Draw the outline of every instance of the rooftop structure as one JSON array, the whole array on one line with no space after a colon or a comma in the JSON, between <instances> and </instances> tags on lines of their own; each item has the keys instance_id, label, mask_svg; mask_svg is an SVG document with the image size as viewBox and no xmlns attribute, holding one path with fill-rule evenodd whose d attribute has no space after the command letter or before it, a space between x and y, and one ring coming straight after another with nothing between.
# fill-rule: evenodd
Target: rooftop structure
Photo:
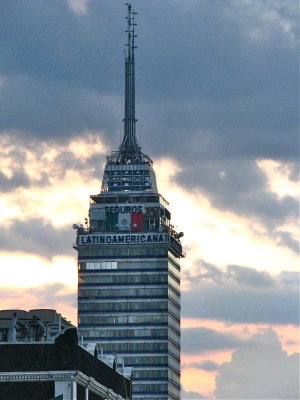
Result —
<instances>
[{"instance_id":1,"label":"rooftop structure","mask_svg":"<svg viewBox=\"0 0 300 400\"><path fill-rule=\"evenodd\" d=\"M0 342L31 342L35 341L40 342L51 341L59 333L64 329L74 325L55 310L51 309L34 309L29 311L19 310L0 310Z\"/></svg>"}]
</instances>

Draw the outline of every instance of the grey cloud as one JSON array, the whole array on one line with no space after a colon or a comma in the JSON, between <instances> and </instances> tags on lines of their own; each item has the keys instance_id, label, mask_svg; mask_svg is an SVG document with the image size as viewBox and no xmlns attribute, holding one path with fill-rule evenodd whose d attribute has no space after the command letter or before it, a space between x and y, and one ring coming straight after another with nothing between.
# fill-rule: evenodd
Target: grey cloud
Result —
<instances>
[{"instance_id":1,"label":"grey cloud","mask_svg":"<svg viewBox=\"0 0 300 400\"><path fill-rule=\"evenodd\" d=\"M251 337L249 345L242 346L232 354L231 361L223 363L219 369L219 374L216 378L216 383L217 387L215 393L217 399L295 399L299 398L299 354L294 354L289 356L282 350L280 342L275 332L270 330L262 334L257 334Z\"/></svg>"},{"instance_id":2,"label":"grey cloud","mask_svg":"<svg viewBox=\"0 0 300 400\"><path fill-rule=\"evenodd\" d=\"M68 141L60 144L59 150L52 141L40 143L37 139L20 136L18 131L8 136L0 148L0 157L7 162L11 170L12 177L7 177L4 173L0 171L0 192L10 192L17 188L26 187L44 187L51 184L51 178L63 179L70 169L80 172L82 179L87 176L90 178L95 177L99 177L99 170L102 163L104 164L105 156L100 150L96 150L90 155L86 155L83 158L67 149ZM26 173L25 163L31 162L27 152L35 153L38 161L43 165L44 158L44 171L38 171L40 176L37 178L30 176ZM81 138L87 144L92 145L98 139L96 132L91 132L82 134ZM47 161L47 153L53 144L57 154L52 160ZM38 149L38 153L36 155L36 149Z\"/></svg>"},{"instance_id":3,"label":"grey cloud","mask_svg":"<svg viewBox=\"0 0 300 400\"><path fill-rule=\"evenodd\" d=\"M217 331L203 327L199 327L197 328L188 328L182 329L182 349L183 353L190 354L200 353L208 351L223 350L234 349L240 346L244 342L239 338L230 334L221 333Z\"/></svg>"},{"instance_id":4,"label":"grey cloud","mask_svg":"<svg viewBox=\"0 0 300 400\"><path fill-rule=\"evenodd\" d=\"M292 290L296 290L299 289L299 274L298 272L290 271L282 271L279 276L279 281L281 282Z\"/></svg>"},{"instance_id":5,"label":"grey cloud","mask_svg":"<svg viewBox=\"0 0 300 400\"><path fill-rule=\"evenodd\" d=\"M181 393L181 399L183 400L187 399L192 400L205 399L209 399L198 392L190 391L185 391L185 390L182 386Z\"/></svg>"},{"instance_id":6,"label":"grey cloud","mask_svg":"<svg viewBox=\"0 0 300 400\"><path fill-rule=\"evenodd\" d=\"M179 175L179 180L180 184L188 184L191 190L199 190L205 193L215 207L232 211L239 215L248 216L264 223L269 230L270 236L273 236L273 232L276 226L291 218L296 218L298 214L298 207L297 200L289 196L278 199L278 197L267 190L267 185L266 178L254 162L247 160L222 161L199 163L199 170L202 172L196 177L191 167ZM193 180L197 179L197 184Z\"/></svg>"},{"instance_id":7,"label":"grey cloud","mask_svg":"<svg viewBox=\"0 0 300 400\"><path fill-rule=\"evenodd\" d=\"M120 124L119 120L119 116L116 116L116 106L111 102L107 101L102 98L92 89L88 90L67 85L60 82L38 81L26 76L19 77L10 77L5 80L0 92L0 100L3 105L0 112L1 121L0 130L5 131L18 131L27 136L34 136L40 139L61 141L71 136L77 136L86 130L96 130L101 128L104 132L113 130L117 131Z\"/></svg>"},{"instance_id":8,"label":"grey cloud","mask_svg":"<svg viewBox=\"0 0 300 400\"><path fill-rule=\"evenodd\" d=\"M295 239L291 233L289 232L281 231L277 231L279 232L275 232L274 235L280 245L284 246L290 249L297 254L299 254L299 241Z\"/></svg>"},{"instance_id":9,"label":"grey cloud","mask_svg":"<svg viewBox=\"0 0 300 400\"><path fill-rule=\"evenodd\" d=\"M18 171L10 178L9 178L4 174L0 171L0 188L1 192L8 192L18 187L26 187L30 186L30 181L28 177L24 172L25 171Z\"/></svg>"},{"instance_id":10,"label":"grey cloud","mask_svg":"<svg viewBox=\"0 0 300 400\"><path fill-rule=\"evenodd\" d=\"M75 256L75 251L72 247L72 244L75 240L75 235L71 227L59 228L54 228L51 224L38 219L31 219L24 221L13 221L10 226L0 231L0 249L4 251L17 252L22 252L34 254L38 254L39 256L51 259L53 256L62 255Z\"/></svg>"},{"instance_id":11,"label":"grey cloud","mask_svg":"<svg viewBox=\"0 0 300 400\"><path fill-rule=\"evenodd\" d=\"M199 273L192 276L187 275L186 278L192 284L188 291L183 292L182 299L182 312L185 317L192 318L214 319L234 323L252 323L299 324L299 300L298 275L295 273L288 273L277 276L272 276L265 272L260 272L250 268L246 268L239 266L229 266L225 272L207 278L206 270L206 266L200 264Z\"/></svg>"},{"instance_id":12,"label":"grey cloud","mask_svg":"<svg viewBox=\"0 0 300 400\"><path fill-rule=\"evenodd\" d=\"M2 161L7 162L11 169L11 176L8 176L0 170L0 192L10 192L17 188L24 187L29 187L32 185L33 181L26 172L24 168L24 163L26 159L26 149L31 146L27 143L19 140L16 135L11 135L9 138L7 137L2 140L0 139L0 157ZM42 173L40 178L38 180L34 180L34 183L40 186L44 186L48 181L48 179L46 175Z\"/></svg>"},{"instance_id":13,"label":"grey cloud","mask_svg":"<svg viewBox=\"0 0 300 400\"><path fill-rule=\"evenodd\" d=\"M224 272L219 269L218 267L212 264L208 263L201 259L200 268L198 268L197 275L192 274L190 270L184 270L183 273L183 278L189 281L194 284L197 283L202 283L200 282L204 280L215 281L219 281L224 279Z\"/></svg>"},{"instance_id":14,"label":"grey cloud","mask_svg":"<svg viewBox=\"0 0 300 400\"><path fill-rule=\"evenodd\" d=\"M190 368L201 369L207 371L217 371L219 366L219 364L215 363L216 362L209 360L204 361L199 363L198 362L194 362L182 365L182 368Z\"/></svg>"},{"instance_id":15,"label":"grey cloud","mask_svg":"<svg viewBox=\"0 0 300 400\"><path fill-rule=\"evenodd\" d=\"M258 271L252 268L239 266L235 265L230 265L227 267L228 275L229 277L233 277L237 283L243 284L247 286L260 287L267 287L275 285L275 281L270 275L270 274L265 271Z\"/></svg>"},{"instance_id":16,"label":"grey cloud","mask_svg":"<svg viewBox=\"0 0 300 400\"><path fill-rule=\"evenodd\" d=\"M86 158L82 159L71 152L66 151L62 151L54 160L54 164L58 167L60 176L63 177L69 169L80 171L83 176L87 176L90 178L95 177L99 177L99 170L102 163L104 163L105 155L101 153L97 152Z\"/></svg>"}]
</instances>

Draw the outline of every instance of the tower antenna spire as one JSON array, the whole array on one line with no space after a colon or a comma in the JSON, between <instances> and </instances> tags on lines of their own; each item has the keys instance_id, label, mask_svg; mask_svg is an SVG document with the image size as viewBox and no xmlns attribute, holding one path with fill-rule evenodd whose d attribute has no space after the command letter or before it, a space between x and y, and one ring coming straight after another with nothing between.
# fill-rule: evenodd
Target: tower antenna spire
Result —
<instances>
[{"instance_id":1,"label":"tower antenna spire","mask_svg":"<svg viewBox=\"0 0 300 400\"><path fill-rule=\"evenodd\" d=\"M127 7L127 28L125 32L127 33L127 40L125 54L125 109L123 122L124 124L124 131L122 141L118 151L113 151L111 156L107 157L107 162L111 164L141 164L145 163L151 165L154 163L152 161L147 155L143 154L137 140L136 133L136 124L137 120L135 114L135 48L136 50L135 39L137 36L135 33L135 26L137 25L135 21L135 15L137 14L130 3L124 3Z\"/></svg>"},{"instance_id":2,"label":"tower antenna spire","mask_svg":"<svg viewBox=\"0 0 300 400\"><path fill-rule=\"evenodd\" d=\"M140 158L140 154L141 150L138 144L136 136L136 127L135 106L135 47L135 38L137 37L135 34L135 15L137 14L133 9L131 4L126 3L127 9L127 16L125 17L127 20L127 45L126 43L127 50L125 54L125 106L124 127L124 134L122 142L120 146L121 157L125 161L131 162Z\"/></svg>"}]
</instances>

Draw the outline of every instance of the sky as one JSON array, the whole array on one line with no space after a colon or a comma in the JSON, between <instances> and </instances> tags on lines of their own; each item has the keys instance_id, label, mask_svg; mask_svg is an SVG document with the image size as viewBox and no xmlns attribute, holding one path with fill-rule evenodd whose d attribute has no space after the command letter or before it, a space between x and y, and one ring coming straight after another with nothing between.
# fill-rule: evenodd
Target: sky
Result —
<instances>
[{"instance_id":1,"label":"sky","mask_svg":"<svg viewBox=\"0 0 300 400\"><path fill-rule=\"evenodd\" d=\"M137 132L143 151L153 159L160 193L169 201L173 222L185 235L182 240L186 256L182 261L182 399L295 399L299 397L299 344L298 165L298 1L292 0L133 0L137 12L136 89ZM0 5L0 221L0 309L54 308L76 324L76 290L77 280L74 223L82 223L88 214L89 195L99 193L106 156L118 148L122 132L124 81L125 6L122 0L1 0Z\"/></svg>"}]
</instances>

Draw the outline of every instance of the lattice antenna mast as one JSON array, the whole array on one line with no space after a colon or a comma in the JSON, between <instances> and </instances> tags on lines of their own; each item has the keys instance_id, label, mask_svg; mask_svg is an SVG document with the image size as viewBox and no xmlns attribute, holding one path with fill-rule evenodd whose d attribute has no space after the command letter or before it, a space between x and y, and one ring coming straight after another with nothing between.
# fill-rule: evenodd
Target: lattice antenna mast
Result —
<instances>
[{"instance_id":1,"label":"lattice antenna mast","mask_svg":"<svg viewBox=\"0 0 300 400\"><path fill-rule=\"evenodd\" d=\"M132 8L131 4L126 4L128 11L127 18L127 31L128 40L126 45L127 49L125 57L125 108L124 129L124 136L120 147L121 157L126 161L137 161L137 159L141 157L141 150L138 144L136 136L136 128L135 107L135 61L134 52L136 47L135 44L135 25L136 27L135 18L136 13Z\"/></svg>"}]
</instances>

